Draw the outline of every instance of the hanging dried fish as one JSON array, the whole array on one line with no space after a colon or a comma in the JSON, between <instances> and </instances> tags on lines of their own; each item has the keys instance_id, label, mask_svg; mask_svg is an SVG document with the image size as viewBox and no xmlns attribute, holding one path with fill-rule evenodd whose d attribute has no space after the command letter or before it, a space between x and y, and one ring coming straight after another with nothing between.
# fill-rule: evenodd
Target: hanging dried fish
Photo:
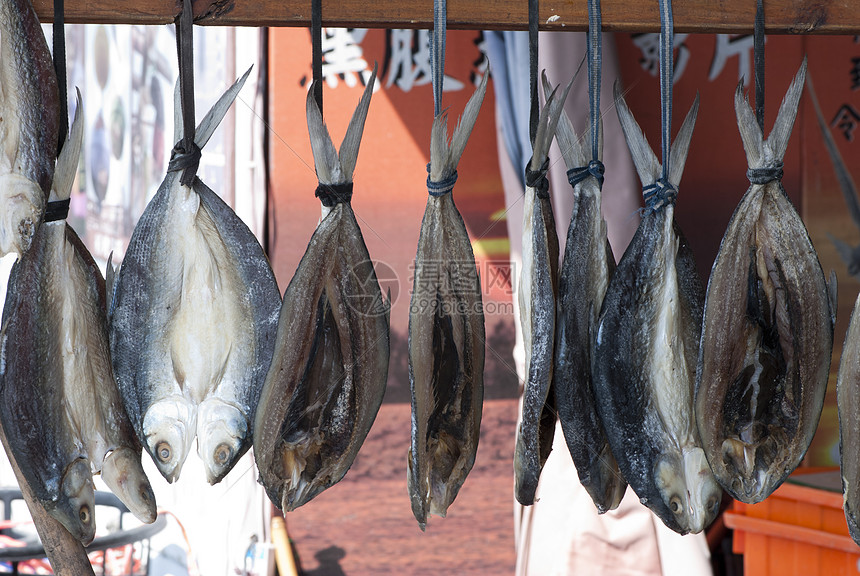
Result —
<instances>
[{"instance_id":1,"label":"hanging dried fish","mask_svg":"<svg viewBox=\"0 0 860 576\"><path fill-rule=\"evenodd\" d=\"M10 276L0 339L0 355L5 360L0 369L0 412L10 449L30 487L45 508L85 545L93 539L95 528L92 474L100 473L107 484L142 522L152 522L156 516L155 497L141 466L141 448L126 416L112 372L108 346L104 280L89 252L65 220L72 185L76 174L83 133L82 108L79 97L76 118L69 138L58 161L46 219L35 232L31 248L16 263Z\"/></svg>"},{"instance_id":2,"label":"hanging dried fish","mask_svg":"<svg viewBox=\"0 0 860 576\"><path fill-rule=\"evenodd\" d=\"M515 496L522 505L533 505L540 473L552 447L556 418L554 403L556 394L552 393L553 365L559 249L546 175L549 166L548 153L564 103L571 86L571 82L560 97L553 90L540 112L532 157L526 170L526 187L523 219L522 266L518 289L518 295L524 346L526 352L525 365L526 380L524 389L522 419L518 429L514 458Z\"/></svg>"},{"instance_id":3,"label":"hanging dried fish","mask_svg":"<svg viewBox=\"0 0 860 576\"><path fill-rule=\"evenodd\" d=\"M307 119L319 185L316 192L322 203L322 218L285 293L281 309L274 357L263 390L256 418L254 448L261 481L272 501L284 511L294 510L341 480L352 464L371 427L383 399L388 374L390 304L383 299L374 268L350 203L353 174L376 75L375 68L350 123L339 152L335 149L311 90L307 99Z\"/></svg>"},{"instance_id":4,"label":"hanging dried fish","mask_svg":"<svg viewBox=\"0 0 860 576\"><path fill-rule=\"evenodd\" d=\"M671 148L668 180L660 176L662 168L616 86L615 99L621 125L645 191L646 207L641 221L610 282L600 316L593 364L594 390L599 413L622 474L643 502L670 528L682 534L700 532L716 517L722 493L710 470L698 436L693 409L696 359L702 320L703 290L689 245L674 219L674 203L689 147L698 108L697 97Z\"/></svg>"},{"instance_id":5,"label":"hanging dried fish","mask_svg":"<svg viewBox=\"0 0 860 576\"><path fill-rule=\"evenodd\" d=\"M591 372L591 360L600 309L611 277L615 269L615 261L607 236L607 227L600 210L603 167L599 157L588 160L566 112L562 112L557 128L557 136L574 194L574 205L567 237L564 259L559 276L555 344L555 361L552 384L555 394L555 404L566 441L581 482L600 513L616 508L624 495L627 485L613 456L595 405ZM598 121L599 149L602 154L602 121ZM544 92L548 95L551 89L544 74Z\"/></svg>"},{"instance_id":6,"label":"hanging dried fish","mask_svg":"<svg viewBox=\"0 0 860 576\"><path fill-rule=\"evenodd\" d=\"M714 474L724 489L741 502L756 503L770 495L800 463L815 433L823 405L831 356L835 310L818 258L804 226L781 185L783 159L795 118L807 68L804 60L781 105L773 131L766 141L739 84L734 97L737 120L749 166L750 188L738 204L724 236L709 282L697 377L696 416L704 448Z\"/></svg>"},{"instance_id":7,"label":"hanging dried fish","mask_svg":"<svg viewBox=\"0 0 860 576\"><path fill-rule=\"evenodd\" d=\"M209 483L218 483L251 445L254 414L274 347L279 291L268 261L252 232L215 193L195 177L191 185L181 184L181 171L170 170L136 226L111 292L110 339L114 369L125 406L139 438L168 482L176 481L196 435ZM202 150L243 85L250 70L225 93L197 127L194 143ZM176 106L176 140L182 140L183 130L180 106Z\"/></svg>"},{"instance_id":8,"label":"hanging dried fish","mask_svg":"<svg viewBox=\"0 0 860 576\"><path fill-rule=\"evenodd\" d=\"M470 99L449 143L447 133L447 113L435 116L431 137L431 154L427 184L429 194L422 222L416 257L409 321L409 370L412 399L411 447L408 454L407 484L413 513L421 528L425 530L428 514L435 514L444 517L474 464L479 438L483 396L483 378L485 335L480 283L471 246L464 222L454 203L451 192L457 177L456 169L476 120L486 89L488 75L484 75L480 85Z\"/></svg>"},{"instance_id":9,"label":"hanging dried fish","mask_svg":"<svg viewBox=\"0 0 860 576\"><path fill-rule=\"evenodd\" d=\"M28 250L51 189L58 138L60 105L56 75L50 53L37 17L29 0L1 0L0 5L0 150L0 256L14 252L20 254Z\"/></svg>"}]
</instances>

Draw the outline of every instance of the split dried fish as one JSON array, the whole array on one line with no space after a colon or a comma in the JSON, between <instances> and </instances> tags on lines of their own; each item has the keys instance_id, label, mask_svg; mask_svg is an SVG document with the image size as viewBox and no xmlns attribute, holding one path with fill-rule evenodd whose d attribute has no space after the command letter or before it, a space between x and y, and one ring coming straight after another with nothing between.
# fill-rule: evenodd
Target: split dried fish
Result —
<instances>
[{"instance_id":1,"label":"split dried fish","mask_svg":"<svg viewBox=\"0 0 860 576\"><path fill-rule=\"evenodd\" d=\"M139 438L168 483L176 480L196 435L209 483L218 483L251 445L254 414L273 351L280 297L274 275L258 241L233 211L197 177L191 187L180 184L181 172L169 172L138 222L111 291L110 338L114 369L125 406ZM196 129L195 142L202 150L244 83L248 72L222 96ZM181 107L176 103L176 139L182 139Z\"/></svg>"},{"instance_id":2,"label":"split dried fish","mask_svg":"<svg viewBox=\"0 0 860 576\"><path fill-rule=\"evenodd\" d=\"M860 451L860 413L860 294L855 302L842 350L837 382L837 399L840 439L840 464L842 483L844 512L851 537L860 545L860 459L858 455Z\"/></svg>"},{"instance_id":3,"label":"split dried fish","mask_svg":"<svg viewBox=\"0 0 860 576\"><path fill-rule=\"evenodd\" d=\"M487 74L470 99L449 143L447 133L447 113L435 117L432 129L427 201L421 227L416 257L409 321L409 370L412 399L411 445L408 455L407 481L413 514L424 531L429 513L444 517L474 464L479 439L483 397L483 372L485 352L485 334L480 282L469 237L451 193L456 177L456 169L476 120L486 90Z\"/></svg>"},{"instance_id":4,"label":"split dried fish","mask_svg":"<svg viewBox=\"0 0 860 576\"><path fill-rule=\"evenodd\" d=\"M341 480L351 466L374 421L384 395L387 380L389 356L390 303L383 299L374 268L350 203L353 174L376 75L375 69L351 120L339 152L335 149L311 90L307 97L307 119L319 183L317 194L322 200L322 218L283 297L274 356L262 393L256 418L254 450L261 481L272 501L286 512L296 509Z\"/></svg>"},{"instance_id":5,"label":"split dried fish","mask_svg":"<svg viewBox=\"0 0 860 576\"><path fill-rule=\"evenodd\" d=\"M659 178L662 168L616 86L615 93L617 111L635 165L646 192L646 206L640 225L621 259L607 289L600 316L593 365L593 382L598 411L622 474L639 497L668 527L682 534L700 532L716 517L722 493L710 470L699 440L693 408L696 363L703 311L703 290L689 245L674 218L674 199L686 159L698 108L697 97L671 148L668 183Z\"/></svg>"},{"instance_id":6,"label":"split dried fish","mask_svg":"<svg viewBox=\"0 0 860 576\"><path fill-rule=\"evenodd\" d=\"M571 86L572 80L561 96L552 91L541 110L534 143L533 154L526 171L526 185L523 220L522 249L522 266L518 289L518 297L524 346L526 354L525 365L526 380L523 395L522 419L518 428L514 457L515 497L523 505L533 504L541 470L551 450L556 422L555 395L552 391L554 346L558 276L559 247L546 176L549 148L554 137L560 114Z\"/></svg>"},{"instance_id":7,"label":"split dried fish","mask_svg":"<svg viewBox=\"0 0 860 576\"><path fill-rule=\"evenodd\" d=\"M559 276L555 342L555 361L552 386L555 393L555 405L567 445L578 473L580 482L589 494L600 513L615 509L623 497L627 486L612 452L596 408L591 375L591 363L599 313L611 277L615 269L615 260L607 236L607 227L601 213L601 182L591 173L573 185L574 205L567 236L564 258ZM570 177L572 171L583 169L601 158L587 159L579 140L566 113L562 112L557 128L557 139ZM603 146L601 120L598 124L600 155ZM544 90L547 95L552 91L544 74Z\"/></svg>"},{"instance_id":8,"label":"split dried fish","mask_svg":"<svg viewBox=\"0 0 860 576\"><path fill-rule=\"evenodd\" d=\"M737 120L748 162L751 185L734 212L723 239L710 276L697 375L696 415L705 453L718 481L736 500L756 504L770 495L800 463L812 440L823 407L832 349L835 308L822 269L803 223L781 186L782 163L795 118L806 72L805 60L781 104L774 128L766 141L739 84L734 97Z\"/></svg>"},{"instance_id":9,"label":"split dried fish","mask_svg":"<svg viewBox=\"0 0 860 576\"><path fill-rule=\"evenodd\" d=\"M155 497L141 465L141 448L125 413L113 375L109 354L104 281L92 257L65 219L42 223L37 229L30 248L14 266L9 282L0 338L0 355L5 360L0 369L0 413L11 451L30 487L48 512L86 545L93 539L95 528L92 474L100 473L107 484L142 522L153 522L156 515ZM68 201L77 169L83 133L82 106L78 97L77 115L69 138L58 161L50 201Z\"/></svg>"},{"instance_id":10,"label":"split dried fish","mask_svg":"<svg viewBox=\"0 0 860 576\"><path fill-rule=\"evenodd\" d=\"M0 5L0 250L0 256L14 252L21 254L28 249L42 214L52 183L59 131L60 104L57 83L53 62L37 17L29 0L1 0Z\"/></svg>"}]
</instances>

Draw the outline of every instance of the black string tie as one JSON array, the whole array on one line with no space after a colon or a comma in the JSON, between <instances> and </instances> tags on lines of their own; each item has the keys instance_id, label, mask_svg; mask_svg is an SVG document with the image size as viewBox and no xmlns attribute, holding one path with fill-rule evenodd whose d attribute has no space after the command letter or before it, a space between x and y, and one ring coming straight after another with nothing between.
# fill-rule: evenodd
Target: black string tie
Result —
<instances>
[{"instance_id":1,"label":"black string tie","mask_svg":"<svg viewBox=\"0 0 860 576\"><path fill-rule=\"evenodd\" d=\"M599 187L603 187L605 168L603 163L598 160L591 160L587 166L574 168L567 171L568 181L572 187L586 179L589 175L594 177L597 180Z\"/></svg>"},{"instance_id":2,"label":"black string tie","mask_svg":"<svg viewBox=\"0 0 860 576\"><path fill-rule=\"evenodd\" d=\"M434 197L440 197L452 191L458 177L458 173L455 169L453 173L443 180L439 182L432 181L429 175L431 167L428 162L427 167L428 176L427 181L428 193Z\"/></svg>"},{"instance_id":3,"label":"black string tie","mask_svg":"<svg viewBox=\"0 0 860 576\"><path fill-rule=\"evenodd\" d=\"M70 203L70 199L49 202L47 203L44 215L44 222L51 222L65 220L68 215Z\"/></svg>"},{"instance_id":4,"label":"black string tie","mask_svg":"<svg viewBox=\"0 0 860 576\"><path fill-rule=\"evenodd\" d=\"M643 188L643 192L646 211L657 212L663 208L670 205L674 205L677 197L677 190L673 185L663 178L659 178L656 182Z\"/></svg>"},{"instance_id":5,"label":"black string tie","mask_svg":"<svg viewBox=\"0 0 860 576\"><path fill-rule=\"evenodd\" d=\"M180 140L174 147L171 154L171 159L168 165L168 172L184 171L181 178L181 183L186 186L190 186L196 175L201 157L201 150L197 144L192 141L190 151L184 149L184 140Z\"/></svg>"},{"instance_id":6,"label":"black string tie","mask_svg":"<svg viewBox=\"0 0 860 576\"><path fill-rule=\"evenodd\" d=\"M749 168L747 171L747 177L751 184L758 185L764 185L775 180L781 180L783 177L783 162L779 161L772 164L759 168Z\"/></svg>"},{"instance_id":7,"label":"black string tie","mask_svg":"<svg viewBox=\"0 0 860 576\"><path fill-rule=\"evenodd\" d=\"M534 188L538 197L542 199L549 199L549 182L547 178L547 174L549 167L549 160L547 157L540 169L536 171L532 171L529 167L531 163L527 164L525 171L525 178L527 186Z\"/></svg>"},{"instance_id":8,"label":"black string tie","mask_svg":"<svg viewBox=\"0 0 860 576\"><path fill-rule=\"evenodd\" d=\"M341 203L350 203L353 191L353 182L346 182L339 184L327 184L319 183L314 195L321 200L322 205L328 208L332 208Z\"/></svg>"}]
</instances>

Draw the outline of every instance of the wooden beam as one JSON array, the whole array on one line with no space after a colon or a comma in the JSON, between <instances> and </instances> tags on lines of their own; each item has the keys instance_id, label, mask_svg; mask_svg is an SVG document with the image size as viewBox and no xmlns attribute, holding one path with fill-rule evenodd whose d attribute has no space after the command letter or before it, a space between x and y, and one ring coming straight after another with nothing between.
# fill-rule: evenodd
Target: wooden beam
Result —
<instances>
[{"instance_id":1,"label":"wooden beam","mask_svg":"<svg viewBox=\"0 0 860 576\"><path fill-rule=\"evenodd\" d=\"M812 33L819 34L860 34L860 0L765 0L766 32L774 34ZM433 0L330 0L323 2L323 26L401 28L431 28ZM195 20L200 24L234 26L309 26L311 0L195 0L194 4ZM66 23L159 24L172 23L182 2L175 0L65 0ZM686 0L674 2L675 31L694 33L751 33L756 3L751 0ZM522 30L527 28L527 0L448 0L448 27L454 29L499 29ZM602 0L603 26L606 31L659 32L658 0ZM545 30L585 30L587 26L587 2L583 0L544 0L541 4L541 28ZM52 21L53 0L33 0L42 22Z\"/></svg>"}]
</instances>

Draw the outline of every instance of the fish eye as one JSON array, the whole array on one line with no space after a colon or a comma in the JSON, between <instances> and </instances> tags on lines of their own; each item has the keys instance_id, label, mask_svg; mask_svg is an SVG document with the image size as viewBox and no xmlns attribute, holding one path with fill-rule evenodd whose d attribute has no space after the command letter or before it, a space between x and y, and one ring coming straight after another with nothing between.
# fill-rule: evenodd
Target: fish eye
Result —
<instances>
[{"instance_id":1,"label":"fish eye","mask_svg":"<svg viewBox=\"0 0 860 576\"><path fill-rule=\"evenodd\" d=\"M671 510L674 514L678 514L681 510L681 502L679 497L675 496L670 501L669 505Z\"/></svg>"},{"instance_id":2,"label":"fish eye","mask_svg":"<svg viewBox=\"0 0 860 576\"><path fill-rule=\"evenodd\" d=\"M171 457L171 450L169 444L166 442L160 442L156 447L156 454L158 458L161 462L165 463L169 461Z\"/></svg>"},{"instance_id":3,"label":"fish eye","mask_svg":"<svg viewBox=\"0 0 860 576\"><path fill-rule=\"evenodd\" d=\"M214 453L214 458L216 462L220 465L225 465L228 461L232 452L229 446L225 444L220 444L216 449Z\"/></svg>"},{"instance_id":4,"label":"fish eye","mask_svg":"<svg viewBox=\"0 0 860 576\"><path fill-rule=\"evenodd\" d=\"M79 519L83 525L89 524L91 518L90 511L88 506L85 505L80 508L79 513Z\"/></svg>"}]
</instances>

